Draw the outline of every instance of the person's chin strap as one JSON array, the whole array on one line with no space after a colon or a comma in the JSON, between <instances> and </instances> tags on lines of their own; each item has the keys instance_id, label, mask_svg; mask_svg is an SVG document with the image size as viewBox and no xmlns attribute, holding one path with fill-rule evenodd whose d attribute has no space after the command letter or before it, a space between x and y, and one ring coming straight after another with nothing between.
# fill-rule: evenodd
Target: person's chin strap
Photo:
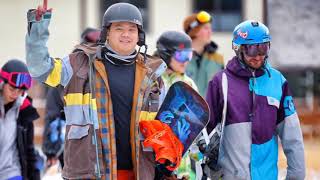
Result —
<instances>
[{"instance_id":1,"label":"person's chin strap","mask_svg":"<svg viewBox=\"0 0 320 180\"><path fill-rule=\"evenodd\" d=\"M140 46L138 50L138 54L140 51L142 46L146 47L145 48L143 55L144 58L143 59L144 63L146 63L147 55L147 51L148 47L145 43L144 45Z\"/></svg>"}]
</instances>

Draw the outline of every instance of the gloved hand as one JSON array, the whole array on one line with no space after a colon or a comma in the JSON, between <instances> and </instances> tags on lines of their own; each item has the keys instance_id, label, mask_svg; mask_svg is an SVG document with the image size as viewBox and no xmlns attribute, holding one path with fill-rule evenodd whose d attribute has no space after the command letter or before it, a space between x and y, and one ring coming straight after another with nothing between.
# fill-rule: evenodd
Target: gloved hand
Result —
<instances>
[{"instance_id":1,"label":"gloved hand","mask_svg":"<svg viewBox=\"0 0 320 180\"><path fill-rule=\"evenodd\" d=\"M31 28L33 24L34 23L43 19L50 19L51 17L52 8L48 9L47 8L47 0L44 0L44 4L43 6L39 5L37 9L29 9L27 13L28 27L28 34L30 35Z\"/></svg>"},{"instance_id":2,"label":"gloved hand","mask_svg":"<svg viewBox=\"0 0 320 180\"><path fill-rule=\"evenodd\" d=\"M52 12L52 8L48 9L47 8L47 0L44 0L43 3L43 5L39 5L37 9L36 10L36 20L39 21L40 21L42 16L47 12Z\"/></svg>"},{"instance_id":3,"label":"gloved hand","mask_svg":"<svg viewBox=\"0 0 320 180\"><path fill-rule=\"evenodd\" d=\"M174 171L180 164L182 156L183 149L183 145L181 142L172 131L170 127L166 124L158 120L150 120L146 121L142 120L139 122L140 132L144 135L145 139L143 143L144 147L150 147L154 150L155 154L155 160L160 164L164 164L166 168L170 171Z\"/></svg>"},{"instance_id":4,"label":"gloved hand","mask_svg":"<svg viewBox=\"0 0 320 180\"><path fill-rule=\"evenodd\" d=\"M177 175L173 173L174 172L168 170L166 167L168 165L164 164L157 164L156 167L155 172L155 176L154 180L187 180L189 179L184 176L181 178L177 178Z\"/></svg>"},{"instance_id":5,"label":"gloved hand","mask_svg":"<svg viewBox=\"0 0 320 180\"><path fill-rule=\"evenodd\" d=\"M166 167L168 164L157 163L155 171L155 180L159 180L157 179L161 180L167 178L165 177L170 177L174 176L173 171L168 170ZM169 163L171 162L166 162Z\"/></svg>"}]
</instances>

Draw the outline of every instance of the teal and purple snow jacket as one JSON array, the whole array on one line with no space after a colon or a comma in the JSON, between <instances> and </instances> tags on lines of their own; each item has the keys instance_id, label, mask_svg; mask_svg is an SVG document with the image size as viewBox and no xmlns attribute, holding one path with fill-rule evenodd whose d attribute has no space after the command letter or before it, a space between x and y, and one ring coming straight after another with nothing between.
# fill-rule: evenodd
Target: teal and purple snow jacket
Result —
<instances>
[{"instance_id":1,"label":"teal and purple snow jacket","mask_svg":"<svg viewBox=\"0 0 320 180\"><path fill-rule=\"evenodd\" d=\"M219 158L219 162L223 169L224 175L224 179L248 179L259 180L263 179L270 180L276 180L278 177L278 137L280 138L283 149L287 159L287 179L304 179L305 175L304 146L298 115L294 106L293 99L288 88L288 83L282 74L267 63L264 69L257 70L253 72L244 67L235 56L227 65L225 71L228 81L228 95L226 123ZM220 121L222 116L223 101L222 88L222 71L215 75L209 83L206 99L209 105L211 113L208 128L209 133Z\"/></svg>"}]
</instances>

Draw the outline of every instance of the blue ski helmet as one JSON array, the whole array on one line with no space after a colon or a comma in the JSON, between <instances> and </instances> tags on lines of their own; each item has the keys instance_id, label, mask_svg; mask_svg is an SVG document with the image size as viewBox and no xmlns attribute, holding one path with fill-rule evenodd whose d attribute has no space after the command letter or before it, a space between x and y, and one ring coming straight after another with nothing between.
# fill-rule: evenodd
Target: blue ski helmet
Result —
<instances>
[{"instance_id":1,"label":"blue ski helmet","mask_svg":"<svg viewBox=\"0 0 320 180\"><path fill-rule=\"evenodd\" d=\"M269 31L269 30L263 23L256 21L250 20L248 20L243 22L236 26L233 32L232 48L235 50L236 54L238 54L241 45L248 44L256 44L269 42L271 41L271 37Z\"/></svg>"}]
</instances>

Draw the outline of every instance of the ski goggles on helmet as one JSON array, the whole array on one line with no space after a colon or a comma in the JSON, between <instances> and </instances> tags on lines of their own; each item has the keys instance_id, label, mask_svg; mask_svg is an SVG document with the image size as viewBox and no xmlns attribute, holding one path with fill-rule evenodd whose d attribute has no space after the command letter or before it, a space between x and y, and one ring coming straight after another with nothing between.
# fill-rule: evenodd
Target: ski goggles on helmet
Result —
<instances>
[{"instance_id":1,"label":"ski goggles on helmet","mask_svg":"<svg viewBox=\"0 0 320 180\"><path fill-rule=\"evenodd\" d=\"M186 33L190 32L191 30L200 25L203 24L211 22L211 15L205 11L200 11L196 16L196 20L190 23L189 27L187 28Z\"/></svg>"},{"instance_id":2,"label":"ski goggles on helmet","mask_svg":"<svg viewBox=\"0 0 320 180\"><path fill-rule=\"evenodd\" d=\"M183 63L191 60L192 59L193 51L190 49L187 49L183 50L178 50L174 52L173 56L178 62Z\"/></svg>"},{"instance_id":3,"label":"ski goggles on helmet","mask_svg":"<svg viewBox=\"0 0 320 180\"><path fill-rule=\"evenodd\" d=\"M1 77L11 85L17 88L25 89L29 89L31 86L32 79L29 73L15 72L11 72L9 73L1 70L0 73Z\"/></svg>"},{"instance_id":4,"label":"ski goggles on helmet","mask_svg":"<svg viewBox=\"0 0 320 180\"><path fill-rule=\"evenodd\" d=\"M244 53L248 56L251 57L255 57L259 55L260 56L264 56L268 54L269 50L269 43L267 42L268 43L252 44L248 44L242 45L243 49L242 47Z\"/></svg>"}]
</instances>

